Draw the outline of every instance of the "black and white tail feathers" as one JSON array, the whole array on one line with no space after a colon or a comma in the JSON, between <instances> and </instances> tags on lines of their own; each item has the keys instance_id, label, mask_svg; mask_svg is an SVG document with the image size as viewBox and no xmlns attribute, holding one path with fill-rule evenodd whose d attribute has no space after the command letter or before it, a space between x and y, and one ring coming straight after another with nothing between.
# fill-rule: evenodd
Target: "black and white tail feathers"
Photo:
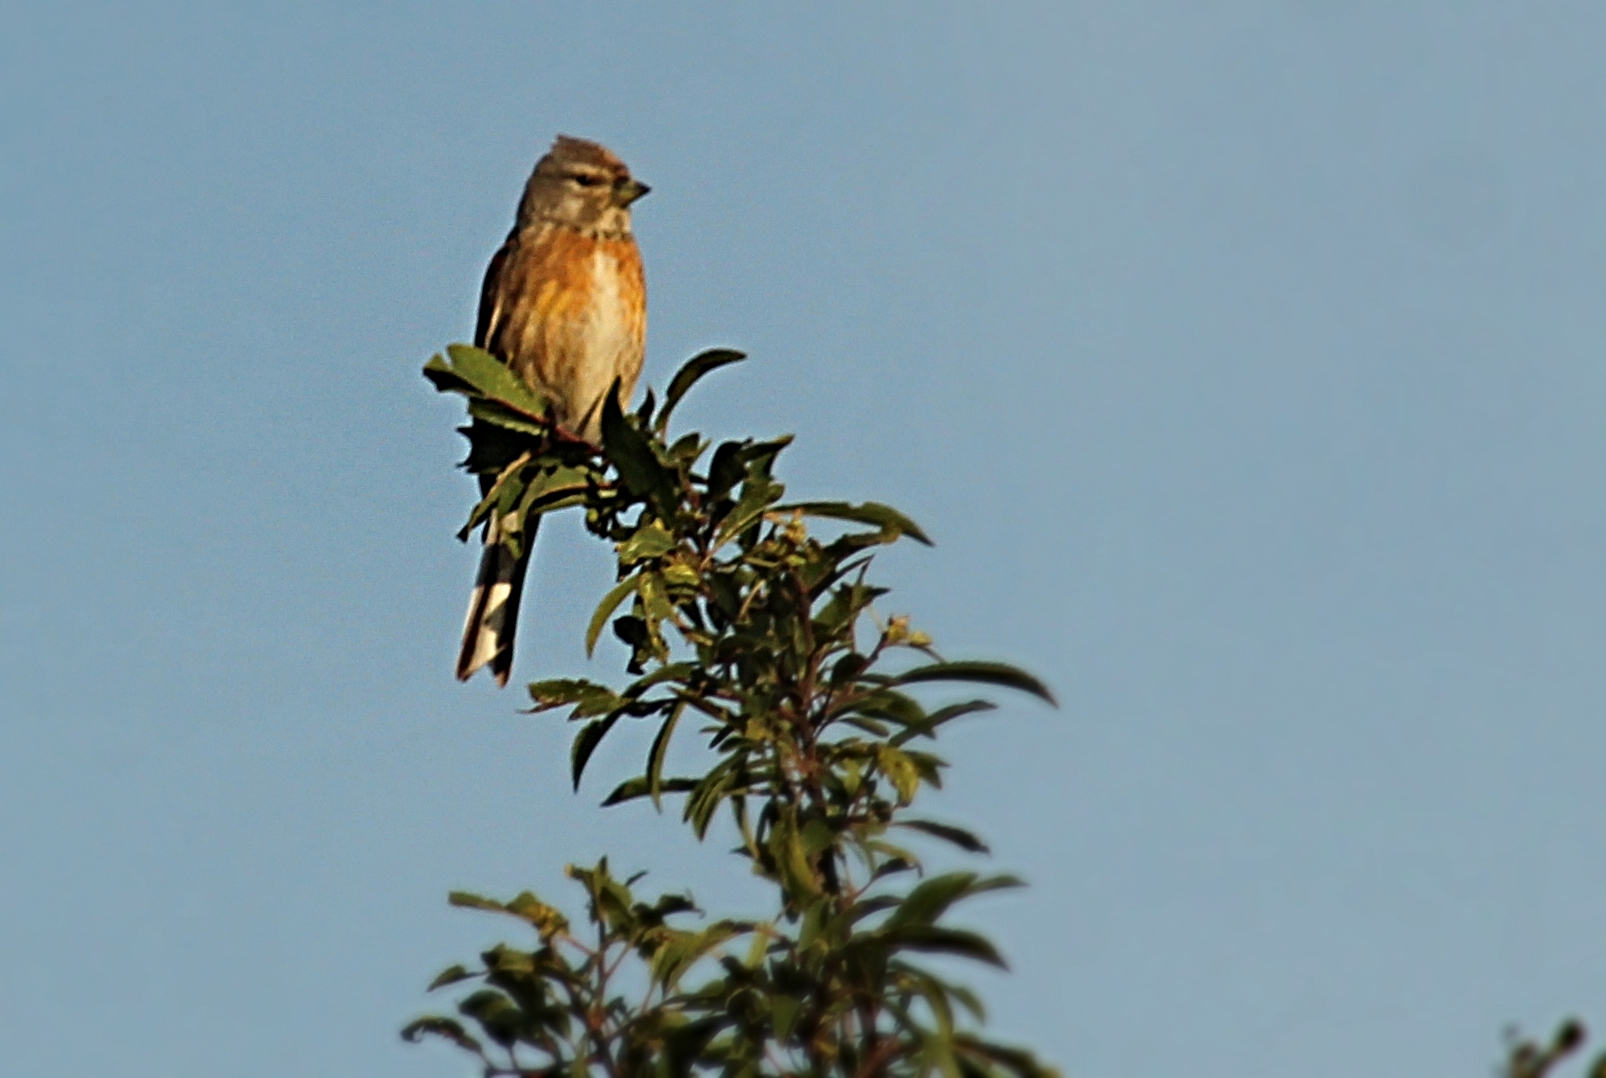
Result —
<instances>
[{"instance_id":1,"label":"black and white tail feathers","mask_svg":"<svg viewBox=\"0 0 1606 1078\"><path fill-rule=\"evenodd\" d=\"M514 641L522 592L539 521L539 517L530 517L518 556L500 539L498 522L493 519L486 531L484 548L466 619L456 670L458 680L466 680L479 668L487 665L499 686L506 686L511 673Z\"/></svg>"}]
</instances>

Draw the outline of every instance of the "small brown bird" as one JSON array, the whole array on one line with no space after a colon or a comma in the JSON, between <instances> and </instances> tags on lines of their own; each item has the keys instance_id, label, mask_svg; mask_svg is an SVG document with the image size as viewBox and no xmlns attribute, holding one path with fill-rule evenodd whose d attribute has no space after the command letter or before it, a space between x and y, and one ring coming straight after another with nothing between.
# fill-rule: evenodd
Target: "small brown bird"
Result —
<instances>
[{"instance_id":1,"label":"small brown bird","mask_svg":"<svg viewBox=\"0 0 1606 1078\"><path fill-rule=\"evenodd\" d=\"M554 420L568 433L599 444L603 401L616 379L620 383L621 407L627 406L643 365L645 333L645 283L641 257L632 233L630 205L649 191L611 151L596 143L561 135L534 169L520 202L514 227L488 267L481 294L475 344L494 355L551 403ZM518 558L499 542L494 521L486 527L484 551L468 611L456 672L463 681L487 664L499 686L510 677L519 603L534 538L533 521Z\"/></svg>"}]
</instances>

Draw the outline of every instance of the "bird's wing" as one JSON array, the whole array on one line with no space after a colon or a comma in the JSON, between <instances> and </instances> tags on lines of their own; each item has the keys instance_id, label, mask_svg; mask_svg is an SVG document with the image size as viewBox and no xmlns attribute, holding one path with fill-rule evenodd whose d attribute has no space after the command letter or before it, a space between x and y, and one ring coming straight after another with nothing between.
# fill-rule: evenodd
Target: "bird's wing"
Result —
<instances>
[{"instance_id":1,"label":"bird's wing","mask_svg":"<svg viewBox=\"0 0 1606 1078\"><path fill-rule=\"evenodd\" d=\"M503 294L502 279L514 240L511 236L493 257L487 269L481 291L474 342L476 347L487 348L496 324L500 319L500 308Z\"/></svg>"}]
</instances>

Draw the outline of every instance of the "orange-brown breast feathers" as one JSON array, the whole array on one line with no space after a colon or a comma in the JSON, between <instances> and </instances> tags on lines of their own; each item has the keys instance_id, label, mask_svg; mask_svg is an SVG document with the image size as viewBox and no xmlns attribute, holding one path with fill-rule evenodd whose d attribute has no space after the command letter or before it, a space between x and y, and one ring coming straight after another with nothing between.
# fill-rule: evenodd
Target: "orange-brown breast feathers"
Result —
<instances>
[{"instance_id":1,"label":"orange-brown breast feathers","mask_svg":"<svg viewBox=\"0 0 1606 1078\"><path fill-rule=\"evenodd\" d=\"M616 378L621 382L621 405L627 405L642 367L645 336L645 282L639 251L632 236L599 238L560 225L548 223L514 232L492 261L483 287L476 343L504 361L531 386L551 399L558 422L579 436L598 441L602 399Z\"/></svg>"}]
</instances>

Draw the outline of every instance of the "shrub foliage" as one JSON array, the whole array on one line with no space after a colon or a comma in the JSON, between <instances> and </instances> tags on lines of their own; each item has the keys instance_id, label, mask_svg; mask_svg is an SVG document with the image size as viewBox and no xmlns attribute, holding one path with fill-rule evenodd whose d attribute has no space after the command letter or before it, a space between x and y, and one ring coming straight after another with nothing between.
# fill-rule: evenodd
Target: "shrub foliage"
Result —
<instances>
[{"instance_id":1,"label":"shrub foliage","mask_svg":"<svg viewBox=\"0 0 1606 1078\"><path fill-rule=\"evenodd\" d=\"M868 579L874 550L904 538L929 543L917 524L887 505L786 501L774 467L790 438L710 443L697 433L670 434L674 409L702 375L744 358L734 351L706 351L681 367L658 405L652 395L631 415L610 398L597 448L552 431L544 402L487 352L454 345L424 368L436 387L468 398L468 468L485 491L459 537L495 516L502 539L517 548L537 515L571 507L583 509L587 529L617 552L617 578L597 607L586 634L588 654L608 629L629 649L626 685L562 678L529 685L535 712L562 711L573 724L572 777L577 787L597 746L623 721L656 725L639 773L618 783L604 803L672 801L699 839L723 813L740 839L735 852L777 892L768 919L705 919L684 894L641 895L606 862L567 870L584 894L584 913L572 918L528 892L505 902L458 892L452 904L504 914L526 924L530 942L490 948L475 966L452 966L431 986L473 985L451 1015L420 1017L403 1035L444 1037L477 1057L486 1075L644 1075L1041 1076L1053 1073L1029 1053L982 1036L983 1006L972 992L931 968L925 956L953 956L999 966L1004 960L987 937L947 923L949 908L973 895L1019 885L1013 877L962 871L927 874L905 837L923 836L971 853L986 852L982 840L967 830L912 813L923 788L939 786L945 762L930 748L946 723L994 706L977 698L929 708L916 691L928 683L982 683L1053 699L1041 682L1009 664L945 660L906 618L880 616L874 605L887 592ZM665 774L667 749L693 728L708 750L702 774Z\"/></svg>"}]
</instances>

